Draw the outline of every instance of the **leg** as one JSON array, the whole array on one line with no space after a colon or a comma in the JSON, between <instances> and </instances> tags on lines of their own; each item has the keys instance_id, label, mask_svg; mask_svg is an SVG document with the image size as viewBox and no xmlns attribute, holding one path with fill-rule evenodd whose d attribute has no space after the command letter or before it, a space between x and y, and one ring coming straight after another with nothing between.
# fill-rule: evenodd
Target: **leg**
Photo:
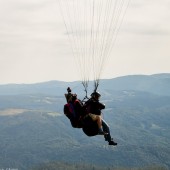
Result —
<instances>
[{"instance_id":1,"label":"leg","mask_svg":"<svg viewBox=\"0 0 170 170\"><path fill-rule=\"evenodd\" d=\"M107 133L107 134L104 135L105 140L108 141L109 145L117 145L117 143L113 141L112 137L111 139L110 130L108 125L102 118L102 121L103 131Z\"/></svg>"},{"instance_id":2,"label":"leg","mask_svg":"<svg viewBox=\"0 0 170 170\"><path fill-rule=\"evenodd\" d=\"M102 128L102 121L101 116L89 113L89 115L92 119L92 120L97 122L98 128Z\"/></svg>"},{"instance_id":3,"label":"leg","mask_svg":"<svg viewBox=\"0 0 170 170\"><path fill-rule=\"evenodd\" d=\"M103 131L107 133L108 134L104 136L106 141L109 141L107 142L111 141L111 139L110 130L108 125L102 118L102 123Z\"/></svg>"},{"instance_id":4,"label":"leg","mask_svg":"<svg viewBox=\"0 0 170 170\"><path fill-rule=\"evenodd\" d=\"M98 128L98 134L101 135L105 135L105 133L102 129L102 119L100 115L97 115L89 113L89 115L92 119L92 120L97 122Z\"/></svg>"}]
</instances>

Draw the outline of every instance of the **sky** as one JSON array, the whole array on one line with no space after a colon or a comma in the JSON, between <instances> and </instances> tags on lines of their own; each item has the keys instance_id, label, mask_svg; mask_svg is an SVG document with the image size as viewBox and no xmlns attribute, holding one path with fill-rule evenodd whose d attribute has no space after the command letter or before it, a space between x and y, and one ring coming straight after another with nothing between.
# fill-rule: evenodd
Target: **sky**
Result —
<instances>
[{"instance_id":1,"label":"sky","mask_svg":"<svg viewBox=\"0 0 170 170\"><path fill-rule=\"evenodd\" d=\"M0 84L17 83L33 83L54 80L67 81L65 82L80 80L80 76L76 67L75 63L68 40L62 18L58 5L58 0L0 0ZM170 0L131 0L128 8L114 47L110 56L110 58L103 71L101 78L113 78L126 75L143 74L147 75L161 73L170 73Z\"/></svg>"}]
</instances>

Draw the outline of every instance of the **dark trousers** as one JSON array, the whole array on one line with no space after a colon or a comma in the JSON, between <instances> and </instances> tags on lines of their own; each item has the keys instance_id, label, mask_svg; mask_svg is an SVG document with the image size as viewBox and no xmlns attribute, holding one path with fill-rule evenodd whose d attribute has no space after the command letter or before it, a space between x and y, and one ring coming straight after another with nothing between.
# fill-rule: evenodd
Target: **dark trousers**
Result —
<instances>
[{"instance_id":1,"label":"dark trousers","mask_svg":"<svg viewBox=\"0 0 170 170\"><path fill-rule=\"evenodd\" d=\"M104 136L105 140L109 142L109 141L113 140L111 139L110 130L108 125L102 118L102 123L103 131L109 134L105 135Z\"/></svg>"}]
</instances>

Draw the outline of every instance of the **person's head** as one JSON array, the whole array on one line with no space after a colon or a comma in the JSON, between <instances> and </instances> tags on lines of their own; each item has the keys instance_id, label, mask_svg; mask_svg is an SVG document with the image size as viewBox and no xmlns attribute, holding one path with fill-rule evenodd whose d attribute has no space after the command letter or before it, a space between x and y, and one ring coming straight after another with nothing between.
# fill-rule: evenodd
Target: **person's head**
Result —
<instances>
[{"instance_id":1,"label":"person's head","mask_svg":"<svg viewBox=\"0 0 170 170\"><path fill-rule=\"evenodd\" d=\"M100 96L101 96L99 92L96 91L92 93L91 96L93 98L99 100Z\"/></svg>"},{"instance_id":2,"label":"person's head","mask_svg":"<svg viewBox=\"0 0 170 170\"><path fill-rule=\"evenodd\" d=\"M68 94L69 93L71 93L71 88L69 86L67 89Z\"/></svg>"},{"instance_id":3,"label":"person's head","mask_svg":"<svg viewBox=\"0 0 170 170\"><path fill-rule=\"evenodd\" d=\"M77 94L72 94L72 99L74 102L77 98Z\"/></svg>"}]
</instances>

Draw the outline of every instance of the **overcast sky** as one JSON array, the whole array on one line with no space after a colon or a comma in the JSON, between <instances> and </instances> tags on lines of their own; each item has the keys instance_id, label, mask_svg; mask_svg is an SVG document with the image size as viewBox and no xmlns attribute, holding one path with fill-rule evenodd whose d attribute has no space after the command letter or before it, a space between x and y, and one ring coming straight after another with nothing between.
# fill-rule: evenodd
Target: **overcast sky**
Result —
<instances>
[{"instance_id":1,"label":"overcast sky","mask_svg":"<svg viewBox=\"0 0 170 170\"><path fill-rule=\"evenodd\" d=\"M53 80L72 81L80 79L76 67L67 38L64 25L59 11L57 0L0 0L0 84L15 83L32 83ZM109 61L104 70L101 78L112 78L120 76L136 74L170 73L170 0L132 0L128 9L123 23Z\"/></svg>"}]
</instances>

